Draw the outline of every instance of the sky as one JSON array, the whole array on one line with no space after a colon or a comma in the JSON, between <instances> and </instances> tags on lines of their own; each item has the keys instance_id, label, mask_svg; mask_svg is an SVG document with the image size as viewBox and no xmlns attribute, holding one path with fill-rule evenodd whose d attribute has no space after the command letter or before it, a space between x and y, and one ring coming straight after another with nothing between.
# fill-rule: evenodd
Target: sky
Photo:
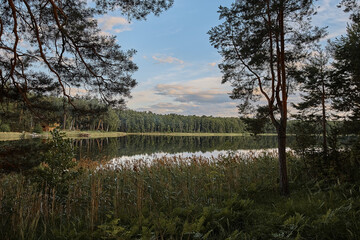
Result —
<instances>
[{"instance_id":1,"label":"sky","mask_svg":"<svg viewBox=\"0 0 360 240\"><path fill-rule=\"evenodd\" d=\"M229 84L221 84L222 76L217 64L221 63L221 57L217 50L210 45L207 32L213 27L221 23L217 12L220 5L229 6L232 1L228 0L175 0L172 8L157 17L149 16L146 21L134 21L130 23L125 17L116 12L110 13L99 18L99 25L103 32L107 34L115 35L119 44L125 49L136 49L137 53L133 60L138 65L139 69L133 76L139 84L132 90L132 98L127 100L127 108L138 111L149 111L160 114L174 113L184 115L200 115L230 117L238 116L237 106L239 102L228 97L232 89ZM324 44L328 39L332 39L346 33L346 26L349 16L336 7L339 1L329 0L321 0L316 2L318 13L313 19L313 25L321 27L328 26L329 35L323 40Z\"/></svg>"}]
</instances>

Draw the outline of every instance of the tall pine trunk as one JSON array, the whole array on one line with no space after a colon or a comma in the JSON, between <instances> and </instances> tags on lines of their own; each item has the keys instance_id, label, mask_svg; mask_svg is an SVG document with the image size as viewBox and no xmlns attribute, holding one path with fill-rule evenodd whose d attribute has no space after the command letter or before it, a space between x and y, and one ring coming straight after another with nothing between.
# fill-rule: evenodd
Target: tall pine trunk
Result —
<instances>
[{"instance_id":1,"label":"tall pine trunk","mask_svg":"<svg viewBox=\"0 0 360 240\"><path fill-rule=\"evenodd\" d=\"M326 123L327 125L326 116L326 110L325 101L326 97L325 92L325 85L324 80L323 78L322 85L322 96L321 100L322 106L322 123L323 141L323 157L325 164L327 161L328 150L327 147L327 138Z\"/></svg>"},{"instance_id":2,"label":"tall pine trunk","mask_svg":"<svg viewBox=\"0 0 360 240\"><path fill-rule=\"evenodd\" d=\"M285 128L283 124L279 124L281 125L277 128L278 145L278 149L279 167L279 178L280 191L282 195L289 195L288 177L287 173L287 169L286 148L286 126Z\"/></svg>"},{"instance_id":3,"label":"tall pine trunk","mask_svg":"<svg viewBox=\"0 0 360 240\"><path fill-rule=\"evenodd\" d=\"M281 78L277 80L282 82L280 87L281 89L282 100L277 103L279 107L281 116L279 123L278 129L278 152L279 156L280 186L280 190L282 195L289 195L289 191L287 171L286 148L286 136L287 114L287 99L288 97L287 80L285 62L285 40L284 19L284 5L280 6L279 16L280 38L280 64ZM284 4L284 2L281 3Z\"/></svg>"}]
</instances>

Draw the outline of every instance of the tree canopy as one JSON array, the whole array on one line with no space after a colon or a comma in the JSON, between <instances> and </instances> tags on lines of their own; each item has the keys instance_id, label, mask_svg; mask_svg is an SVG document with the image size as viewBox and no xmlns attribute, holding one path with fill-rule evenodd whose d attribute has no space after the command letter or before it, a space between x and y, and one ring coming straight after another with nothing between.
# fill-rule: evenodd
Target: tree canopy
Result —
<instances>
[{"instance_id":1,"label":"tree canopy","mask_svg":"<svg viewBox=\"0 0 360 240\"><path fill-rule=\"evenodd\" d=\"M115 37L102 34L98 26L96 17L112 10L118 10L129 19L145 19L148 14L153 13L157 15L172 6L173 0L97 0L90 4L84 0L0 0L0 99L1 103L5 98L21 96L24 101L31 105L28 94L39 94L62 93L71 102L72 95L69 88L80 88L93 97L101 98L104 102L112 104L123 104L123 97L128 97L131 89L135 86L136 82L132 75L138 68L132 60L135 50L122 50Z\"/></svg>"},{"instance_id":2,"label":"tree canopy","mask_svg":"<svg viewBox=\"0 0 360 240\"><path fill-rule=\"evenodd\" d=\"M241 113L248 113L258 101L263 100L268 110L268 115L277 130L279 141L280 180L282 194L288 194L285 151L286 141L287 106L288 96L291 89L291 72L306 55L312 43L324 35L324 30L312 27L310 23L311 14L314 14L313 1L281 0L271 0L261 1L251 0L247 1L241 0L235 2L229 7L220 7L219 12L223 23L213 28L209 32L211 44L218 49L223 58L223 63L219 65L223 75L223 83L230 82L233 87L232 98L241 100L239 107Z\"/></svg>"},{"instance_id":3,"label":"tree canopy","mask_svg":"<svg viewBox=\"0 0 360 240\"><path fill-rule=\"evenodd\" d=\"M300 94L302 101L293 105L299 112L298 118L304 120L315 122L320 122L322 127L323 151L324 160L326 160L327 150L327 121L329 117L329 102L331 91L331 73L329 63L329 56L320 47L318 50L313 52L313 56L310 57L305 61L303 69L297 74L297 80L300 85L301 94Z\"/></svg>"},{"instance_id":4,"label":"tree canopy","mask_svg":"<svg viewBox=\"0 0 360 240\"><path fill-rule=\"evenodd\" d=\"M333 64L334 68L332 79L332 88L334 95L333 101L334 105L337 110L350 112L353 119L360 120L360 43L360 5L349 5L352 6L353 12L351 15L352 22L347 27L347 33L339 38L332 42L330 46L333 54L334 60Z\"/></svg>"}]
</instances>

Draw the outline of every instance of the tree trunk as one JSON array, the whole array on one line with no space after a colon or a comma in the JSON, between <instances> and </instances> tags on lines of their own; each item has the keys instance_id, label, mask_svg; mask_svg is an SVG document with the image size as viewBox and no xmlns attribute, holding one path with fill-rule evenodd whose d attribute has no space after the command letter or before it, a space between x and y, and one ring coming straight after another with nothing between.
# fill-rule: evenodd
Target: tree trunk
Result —
<instances>
[{"instance_id":1,"label":"tree trunk","mask_svg":"<svg viewBox=\"0 0 360 240\"><path fill-rule=\"evenodd\" d=\"M73 130L73 129L75 125L75 119L72 119L69 129L70 131Z\"/></svg>"},{"instance_id":2,"label":"tree trunk","mask_svg":"<svg viewBox=\"0 0 360 240\"><path fill-rule=\"evenodd\" d=\"M287 103L288 93L286 76L285 57L285 38L284 15L284 5L280 6L279 16L280 38L280 55L281 77L281 89L282 101L278 102L279 107L281 116L279 125L278 130L278 152L279 156L280 186L280 190L281 194L286 196L289 195L289 191L287 171L286 150L286 136L287 114ZM282 5L285 2L280 1Z\"/></svg>"},{"instance_id":3,"label":"tree trunk","mask_svg":"<svg viewBox=\"0 0 360 240\"><path fill-rule=\"evenodd\" d=\"M289 195L288 177L287 172L286 148L286 128L284 128L282 124L278 127L277 131L278 135L278 147L279 167L279 172L280 180L279 178L280 189L280 193L285 196Z\"/></svg>"},{"instance_id":4,"label":"tree trunk","mask_svg":"<svg viewBox=\"0 0 360 240\"><path fill-rule=\"evenodd\" d=\"M322 100L321 98L322 104L322 119L323 143L323 155L324 161L326 164L327 160L327 140L326 123L326 113L325 98L326 100L325 92L325 88L324 79L322 82Z\"/></svg>"},{"instance_id":5,"label":"tree trunk","mask_svg":"<svg viewBox=\"0 0 360 240\"><path fill-rule=\"evenodd\" d=\"M99 130L101 126L102 120L100 119L98 123L97 130L96 128L97 132Z\"/></svg>"},{"instance_id":6,"label":"tree trunk","mask_svg":"<svg viewBox=\"0 0 360 240\"><path fill-rule=\"evenodd\" d=\"M67 117L65 112L64 111L63 118L63 130L66 130L66 121L67 121L66 117Z\"/></svg>"}]
</instances>

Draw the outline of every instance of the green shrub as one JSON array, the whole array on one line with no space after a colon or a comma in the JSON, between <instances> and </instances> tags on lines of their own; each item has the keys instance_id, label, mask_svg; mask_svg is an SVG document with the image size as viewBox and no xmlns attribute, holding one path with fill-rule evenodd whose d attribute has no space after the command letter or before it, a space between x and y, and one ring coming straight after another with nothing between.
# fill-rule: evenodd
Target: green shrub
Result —
<instances>
[{"instance_id":1,"label":"green shrub","mask_svg":"<svg viewBox=\"0 0 360 240\"><path fill-rule=\"evenodd\" d=\"M51 131L52 139L47 144L47 151L41 156L42 162L34 171L31 177L33 181L38 183L41 185L45 185L49 188L56 188L58 193L61 195L65 195L69 187L70 181L74 179L77 174L77 172L73 169L76 165L76 160L74 159L75 153L70 139L64 139L64 134L59 132L58 130Z\"/></svg>"},{"instance_id":2,"label":"green shrub","mask_svg":"<svg viewBox=\"0 0 360 240\"><path fill-rule=\"evenodd\" d=\"M11 130L9 125L7 124L3 124L5 123L1 124L0 125L0 132L10 132Z\"/></svg>"},{"instance_id":3,"label":"green shrub","mask_svg":"<svg viewBox=\"0 0 360 240\"><path fill-rule=\"evenodd\" d=\"M33 129L33 130L34 133L38 133L39 134L43 132L42 126L40 124L36 124Z\"/></svg>"}]
</instances>

